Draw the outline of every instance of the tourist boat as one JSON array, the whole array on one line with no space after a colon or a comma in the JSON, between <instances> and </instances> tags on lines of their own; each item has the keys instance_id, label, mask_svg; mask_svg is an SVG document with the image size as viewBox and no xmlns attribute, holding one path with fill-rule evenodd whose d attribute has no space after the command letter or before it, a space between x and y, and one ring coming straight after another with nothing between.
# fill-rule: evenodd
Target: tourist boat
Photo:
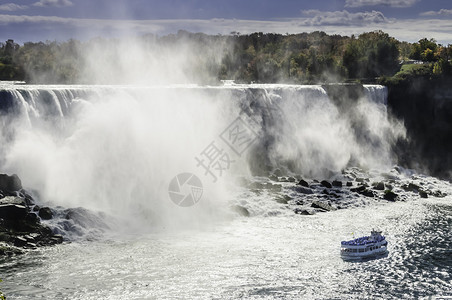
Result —
<instances>
[{"instance_id":1,"label":"tourist boat","mask_svg":"<svg viewBox=\"0 0 452 300\"><path fill-rule=\"evenodd\" d=\"M385 238L381 233L381 231L377 231L373 230L370 236L366 236L358 238L348 241L341 241L341 257L345 260L363 260L368 259L379 258L387 255L387 242Z\"/></svg>"}]
</instances>

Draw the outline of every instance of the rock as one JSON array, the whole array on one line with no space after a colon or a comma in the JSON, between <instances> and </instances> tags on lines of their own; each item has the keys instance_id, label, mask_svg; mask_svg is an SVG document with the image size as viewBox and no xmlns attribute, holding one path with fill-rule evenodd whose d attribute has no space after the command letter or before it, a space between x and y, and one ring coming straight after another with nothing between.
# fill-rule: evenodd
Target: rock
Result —
<instances>
[{"instance_id":1,"label":"rock","mask_svg":"<svg viewBox=\"0 0 452 300\"><path fill-rule=\"evenodd\" d=\"M54 234L51 238L51 242L59 244L63 242L63 236L59 234Z\"/></svg>"},{"instance_id":2,"label":"rock","mask_svg":"<svg viewBox=\"0 0 452 300\"><path fill-rule=\"evenodd\" d=\"M419 190L419 194L421 198L428 198L428 196L427 192L421 190L420 192Z\"/></svg>"},{"instance_id":3,"label":"rock","mask_svg":"<svg viewBox=\"0 0 452 300\"><path fill-rule=\"evenodd\" d=\"M272 174L272 175L269 176L269 179L273 181L278 182L279 181L278 177Z\"/></svg>"},{"instance_id":4,"label":"rock","mask_svg":"<svg viewBox=\"0 0 452 300\"><path fill-rule=\"evenodd\" d=\"M273 173L274 176L279 177L283 176L283 174L281 170L280 169L276 169Z\"/></svg>"},{"instance_id":5,"label":"rock","mask_svg":"<svg viewBox=\"0 0 452 300\"><path fill-rule=\"evenodd\" d=\"M355 188L351 188L350 191L354 192L361 193L365 190L366 190L366 186L365 185L361 185L361 186Z\"/></svg>"},{"instance_id":6,"label":"rock","mask_svg":"<svg viewBox=\"0 0 452 300\"><path fill-rule=\"evenodd\" d=\"M43 207L39 209L39 213L38 213L40 218L44 220L49 220L53 218L53 214L52 210L48 207Z\"/></svg>"},{"instance_id":7,"label":"rock","mask_svg":"<svg viewBox=\"0 0 452 300\"><path fill-rule=\"evenodd\" d=\"M15 204L19 205L26 206L26 204L25 199L15 196L6 196L1 199L0 200L0 205L3 204Z\"/></svg>"},{"instance_id":8,"label":"rock","mask_svg":"<svg viewBox=\"0 0 452 300\"><path fill-rule=\"evenodd\" d=\"M295 188L295 192L296 191L303 194L313 194L313 191L309 188L302 186L298 186Z\"/></svg>"},{"instance_id":9,"label":"rock","mask_svg":"<svg viewBox=\"0 0 452 300\"><path fill-rule=\"evenodd\" d=\"M297 180L293 177L289 177L287 178L288 182L294 182Z\"/></svg>"},{"instance_id":10,"label":"rock","mask_svg":"<svg viewBox=\"0 0 452 300\"><path fill-rule=\"evenodd\" d=\"M330 184L328 181L324 180L320 182L321 185L327 188L332 188L331 182Z\"/></svg>"},{"instance_id":11,"label":"rock","mask_svg":"<svg viewBox=\"0 0 452 300\"><path fill-rule=\"evenodd\" d=\"M250 215L249 211L244 207L239 205L235 205L230 208L237 213L242 216L249 217Z\"/></svg>"},{"instance_id":12,"label":"rock","mask_svg":"<svg viewBox=\"0 0 452 300\"><path fill-rule=\"evenodd\" d=\"M385 188L385 184L382 182L377 182L379 183L375 183L374 188L376 190L384 190Z\"/></svg>"},{"instance_id":13,"label":"rock","mask_svg":"<svg viewBox=\"0 0 452 300\"><path fill-rule=\"evenodd\" d=\"M315 211L305 209L301 209L297 208L293 211L297 214L302 215L314 215L315 213Z\"/></svg>"},{"instance_id":14,"label":"rock","mask_svg":"<svg viewBox=\"0 0 452 300\"><path fill-rule=\"evenodd\" d=\"M343 185L341 181L335 180L332 182L332 186L342 188Z\"/></svg>"},{"instance_id":15,"label":"rock","mask_svg":"<svg viewBox=\"0 0 452 300\"><path fill-rule=\"evenodd\" d=\"M394 202L398 198L398 194L395 193L391 191L386 191L384 195L384 199L389 201L393 201Z\"/></svg>"},{"instance_id":16,"label":"rock","mask_svg":"<svg viewBox=\"0 0 452 300\"><path fill-rule=\"evenodd\" d=\"M32 210L35 212L39 211L40 210L40 206L39 205L35 205Z\"/></svg>"},{"instance_id":17,"label":"rock","mask_svg":"<svg viewBox=\"0 0 452 300\"><path fill-rule=\"evenodd\" d=\"M438 190L434 192L431 194L435 197L443 198L443 197L447 196L447 194L442 192Z\"/></svg>"},{"instance_id":18,"label":"rock","mask_svg":"<svg viewBox=\"0 0 452 300\"><path fill-rule=\"evenodd\" d=\"M353 183L349 181L346 183L346 186L350 187L353 186Z\"/></svg>"},{"instance_id":19,"label":"rock","mask_svg":"<svg viewBox=\"0 0 452 300\"><path fill-rule=\"evenodd\" d=\"M18 247L22 247L26 245L27 244L27 240L25 238L21 236L17 236L14 240L14 246Z\"/></svg>"},{"instance_id":20,"label":"rock","mask_svg":"<svg viewBox=\"0 0 452 300\"><path fill-rule=\"evenodd\" d=\"M0 218L2 218L5 220L15 221L24 219L26 217L27 213L27 209L25 206L16 204L1 204L0 207Z\"/></svg>"},{"instance_id":21,"label":"rock","mask_svg":"<svg viewBox=\"0 0 452 300\"><path fill-rule=\"evenodd\" d=\"M36 244L31 242L28 242L22 247L32 249L36 249L37 247L37 245Z\"/></svg>"},{"instance_id":22,"label":"rock","mask_svg":"<svg viewBox=\"0 0 452 300\"><path fill-rule=\"evenodd\" d=\"M300 185L304 187L309 187L308 181L307 183L305 180L301 179L298 183L298 185Z\"/></svg>"},{"instance_id":23,"label":"rock","mask_svg":"<svg viewBox=\"0 0 452 300\"><path fill-rule=\"evenodd\" d=\"M20 249L16 247L9 245L5 243L0 243L0 256L5 256L5 255L9 256L23 254L24 252Z\"/></svg>"},{"instance_id":24,"label":"rock","mask_svg":"<svg viewBox=\"0 0 452 300\"><path fill-rule=\"evenodd\" d=\"M335 208L328 204L320 202L321 201L313 201L311 205L311 207L318 208L327 211L332 211L336 210Z\"/></svg>"},{"instance_id":25,"label":"rock","mask_svg":"<svg viewBox=\"0 0 452 300\"><path fill-rule=\"evenodd\" d=\"M375 195L373 191L366 189L359 194L361 194L367 197L374 197Z\"/></svg>"},{"instance_id":26,"label":"rock","mask_svg":"<svg viewBox=\"0 0 452 300\"><path fill-rule=\"evenodd\" d=\"M400 187L406 191L418 192L420 189L421 188L417 185L413 183L409 183L408 185L405 184Z\"/></svg>"},{"instance_id":27,"label":"rock","mask_svg":"<svg viewBox=\"0 0 452 300\"><path fill-rule=\"evenodd\" d=\"M26 215L25 220L28 224L32 225L36 225L40 223L40 220L36 214L32 212L31 212Z\"/></svg>"},{"instance_id":28,"label":"rock","mask_svg":"<svg viewBox=\"0 0 452 300\"><path fill-rule=\"evenodd\" d=\"M4 241L5 242L10 241L11 237L11 235L5 232L0 232L0 241Z\"/></svg>"},{"instance_id":29,"label":"rock","mask_svg":"<svg viewBox=\"0 0 452 300\"><path fill-rule=\"evenodd\" d=\"M0 190L7 191L18 191L22 189L22 186L20 178L15 174L9 176L6 174L0 174Z\"/></svg>"}]
</instances>

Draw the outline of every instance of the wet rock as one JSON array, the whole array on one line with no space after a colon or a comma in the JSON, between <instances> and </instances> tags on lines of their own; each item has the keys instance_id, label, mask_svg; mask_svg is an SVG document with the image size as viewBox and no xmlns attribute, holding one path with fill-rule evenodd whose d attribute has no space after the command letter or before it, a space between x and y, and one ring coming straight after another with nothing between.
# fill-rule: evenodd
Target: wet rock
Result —
<instances>
[{"instance_id":1,"label":"wet rock","mask_svg":"<svg viewBox=\"0 0 452 300\"><path fill-rule=\"evenodd\" d=\"M25 218L25 222L26 222L30 225L36 225L40 223L40 219L39 218L35 213L31 212L27 214Z\"/></svg>"},{"instance_id":2,"label":"wet rock","mask_svg":"<svg viewBox=\"0 0 452 300\"><path fill-rule=\"evenodd\" d=\"M287 180L289 182L294 182L297 180L293 177L288 177Z\"/></svg>"},{"instance_id":3,"label":"wet rock","mask_svg":"<svg viewBox=\"0 0 452 300\"><path fill-rule=\"evenodd\" d=\"M314 215L315 213L316 212L312 210L302 209L297 208L293 211L297 214L302 215Z\"/></svg>"},{"instance_id":4,"label":"wet rock","mask_svg":"<svg viewBox=\"0 0 452 300\"><path fill-rule=\"evenodd\" d=\"M36 249L37 247L37 245L36 244L31 242L28 242L22 247L32 249Z\"/></svg>"},{"instance_id":5,"label":"wet rock","mask_svg":"<svg viewBox=\"0 0 452 300\"><path fill-rule=\"evenodd\" d=\"M367 197L375 197L375 196L374 192L368 189L363 190L360 194L361 194Z\"/></svg>"},{"instance_id":6,"label":"wet rock","mask_svg":"<svg viewBox=\"0 0 452 300\"><path fill-rule=\"evenodd\" d=\"M447 194L442 192L438 190L436 191L435 191L431 194L435 197L442 198L446 196L447 196Z\"/></svg>"},{"instance_id":7,"label":"wet rock","mask_svg":"<svg viewBox=\"0 0 452 300\"><path fill-rule=\"evenodd\" d=\"M250 215L249 211L244 207L239 205L235 205L231 207L232 210L240 215L245 217L249 217Z\"/></svg>"},{"instance_id":8,"label":"wet rock","mask_svg":"<svg viewBox=\"0 0 452 300\"><path fill-rule=\"evenodd\" d=\"M0 241L2 241L6 242L11 240L11 235L5 232L0 232Z\"/></svg>"},{"instance_id":9,"label":"wet rock","mask_svg":"<svg viewBox=\"0 0 452 300\"><path fill-rule=\"evenodd\" d=\"M351 188L350 191L354 192L361 193L365 190L366 190L366 186L364 185L360 185L362 186L359 186L355 188Z\"/></svg>"},{"instance_id":10,"label":"wet rock","mask_svg":"<svg viewBox=\"0 0 452 300\"><path fill-rule=\"evenodd\" d=\"M310 207L317 208L327 211L333 211L337 209L328 204L320 202L321 201L313 201Z\"/></svg>"},{"instance_id":11,"label":"wet rock","mask_svg":"<svg viewBox=\"0 0 452 300\"><path fill-rule=\"evenodd\" d=\"M52 210L48 207L43 207L39 209L39 213L38 213L40 218L44 220L49 220L53 218L53 214Z\"/></svg>"},{"instance_id":12,"label":"wet rock","mask_svg":"<svg viewBox=\"0 0 452 300\"><path fill-rule=\"evenodd\" d=\"M298 182L298 185L300 185L304 187L309 187L309 186L308 182L302 179Z\"/></svg>"},{"instance_id":13,"label":"wet rock","mask_svg":"<svg viewBox=\"0 0 452 300\"><path fill-rule=\"evenodd\" d=\"M383 182L379 182L374 184L374 189L377 190L384 190L385 188L385 184Z\"/></svg>"},{"instance_id":14,"label":"wet rock","mask_svg":"<svg viewBox=\"0 0 452 300\"><path fill-rule=\"evenodd\" d=\"M346 183L346 186L350 187L353 186L353 183L349 181Z\"/></svg>"},{"instance_id":15,"label":"wet rock","mask_svg":"<svg viewBox=\"0 0 452 300\"><path fill-rule=\"evenodd\" d=\"M394 201L393 202L397 200L398 196L399 195L391 191L386 191L383 198L386 200L390 201Z\"/></svg>"},{"instance_id":16,"label":"wet rock","mask_svg":"<svg viewBox=\"0 0 452 300\"><path fill-rule=\"evenodd\" d=\"M27 244L27 240L25 238L21 236L17 236L14 240L14 246L18 247L22 247L26 245Z\"/></svg>"},{"instance_id":17,"label":"wet rock","mask_svg":"<svg viewBox=\"0 0 452 300\"><path fill-rule=\"evenodd\" d=\"M19 248L12 246L6 243L0 243L0 256L9 256L23 254L23 251Z\"/></svg>"},{"instance_id":18,"label":"wet rock","mask_svg":"<svg viewBox=\"0 0 452 300\"><path fill-rule=\"evenodd\" d=\"M420 187L417 185L413 183L412 183L407 184L409 185L405 184L400 187L406 191L417 192L420 190Z\"/></svg>"},{"instance_id":19,"label":"wet rock","mask_svg":"<svg viewBox=\"0 0 452 300\"><path fill-rule=\"evenodd\" d=\"M16 204L1 204L0 207L0 218L10 221L12 220L16 221L25 219L25 218L27 214L27 209L25 206Z\"/></svg>"},{"instance_id":20,"label":"wet rock","mask_svg":"<svg viewBox=\"0 0 452 300\"><path fill-rule=\"evenodd\" d=\"M20 178L15 174L9 176L6 174L0 174L0 190L7 191L18 191L22 189L22 186Z\"/></svg>"},{"instance_id":21,"label":"wet rock","mask_svg":"<svg viewBox=\"0 0 452 300\"><path fill-rule=\"evenodd\" d=\"M3 204L14 204L19 205L26 206L26 204L25 199L15 196L6 196L1 199L0 200L0 205Z\"/></svg>"},{"instance_id":22,"label":"wet rock","mask_svg":"<svg viewBox=\"0 0 452 300\"><path fill-rule=\"evenodd\" d=\"M428 193L424 191L420 190L422 191L419 191L419 194L421 198L428 198Z\"/></svg>"},{"instance_id":23,"label":"wet rock","mask_svg":"<svg viewBox=\"0 0 452 300\"><path fill-rule=\"evenodd\" d=\"M332 186L342 188L343 185L341 181L335 180L332 182Z\"/></svg>"},{"instance_id":24,"label":"wet rock","mask_svg":"<svg viewBox=\"0 0 452 300\"><path fill-rule=\"evenodd\" d=\"M321 185L327 188L332 188L332 187L331 183L327 182L329 181L323 180L320 182Z\"/></svg>"},{"instance_id":25,"label":"wet rock","mask_svg":"<svg viewBox=\"0 0 452 300\"><path fill-rule=\"evenodd\" d=\"M296 191L303 194L313 194L313 192L310 188L302 186L298 186L295 188L295 192Z\"/></svg>"},{"instance_id":26,"label":"wet rock","mask_svg":"<svg viewBox=\"0 0 452 300\"><path fill-rule=\"evenodd\" d=\"M63 242L63 236L59 234L54 234L50 239L52 243L57 244L59 244Z\"/></svg>"}]
</instances>

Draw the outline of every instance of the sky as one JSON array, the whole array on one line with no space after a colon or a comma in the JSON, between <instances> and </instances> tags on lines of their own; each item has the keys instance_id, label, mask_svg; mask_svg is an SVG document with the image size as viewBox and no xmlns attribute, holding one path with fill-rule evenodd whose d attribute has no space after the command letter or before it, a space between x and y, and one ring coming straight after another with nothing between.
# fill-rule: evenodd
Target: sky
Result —
<instances>
[{"instance_id":1,"label":"sky","mask_svg":"<svg viewBox=\"0 0 452 300\"><path fill-rule=\"evenodd\" d=\"M415 42L422 38L433 38L444 45L452 44L452 0L269 0L88 0L0 0L0 41L12 39L19 43L45 41L64 41L71 39L87 40L98 37L138 36L150 33L160 35L175 33L179 30L212 34L229 34L234 31L244 34L256 32L293 33L324 31L329 34L354 35L369 31L382 30L402 41Z\"/></svg>"}]
</instances>

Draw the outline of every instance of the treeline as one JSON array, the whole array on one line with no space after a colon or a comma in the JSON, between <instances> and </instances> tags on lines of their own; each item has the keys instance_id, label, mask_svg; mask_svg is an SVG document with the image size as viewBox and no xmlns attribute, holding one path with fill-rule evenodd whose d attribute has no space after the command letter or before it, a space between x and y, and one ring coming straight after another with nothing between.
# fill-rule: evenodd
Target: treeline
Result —
<instances>
[{"instance_id":1,"label":"treeline","mask_svg":"<svg viewBox=\"0 0 452 300\"><path fill-rule=\"evenodd\" d=\"M181 31L177 33L160 37L152 35L139 37L141 51L177 54L174 50L187 51L192 56L176 62L183 65L184 71L203 73L202 79L211 78L218 80L235 80L239 82L280 82L299 83L340 82L350 80L373 81L378 77L392 76L401 70L402 65L416 62L417 68L402 68L402 73L415 72L419 69L435 76L450 75L452 71L451 60L452 54L452 45L439 45L432 39L422 39L416 43L401 42L381 31L370 32L356 36L329 35L323 32L292 34L255 33L247 35L232 33L228 35L210 35ZM115 48L115 44L121 44L120 40L97 39L86 42L79 41L26 43L19 45L10 40L0 44L0 80L17 80L38 83L90 83L86 72L93 64L93 59L87 60L93 52L120 72L127 72L129 61L122 58L134 53L124 46ZM188 59L190 64L184 65Z\"/></svg>"}]
</instances>

